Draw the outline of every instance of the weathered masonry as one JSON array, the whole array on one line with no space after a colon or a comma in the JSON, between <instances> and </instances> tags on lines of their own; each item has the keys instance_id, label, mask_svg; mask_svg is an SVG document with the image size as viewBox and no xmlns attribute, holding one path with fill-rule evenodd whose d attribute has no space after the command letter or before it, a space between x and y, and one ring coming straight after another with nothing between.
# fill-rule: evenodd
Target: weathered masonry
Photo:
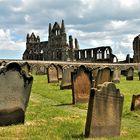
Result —
<instances>
[{"instance_id":1,"label":"weathered masonry","mask_svg":"<svg viewBox=\"0 0 140 140\"><path fill-rule=\"evenodd\" d=\"M133 48L134 54L133 59L135 60L132 60L136 63L140 62L140 35L139 35L135 37L133 41Z\"/></svg>"},{"instance_id":2,"label":"weathered masonry","mask_svg":"<svg viewBox=\"0 0 140 140\"><path fill-rule=\"evenodd\" d=\"M111 47L107 46L100 47L96 48L84 49L79 49L79 44L77 39L75 37L74 41L73 38L70 34L68 44L67 41L67 34L66 34L64 21L63 19L60 26L56 21L52 27L51 23L49 24L48 33L48 41L45 41L41 42L39 36L36 36L33 32L31 35L27 34L26 43L26 49L23 55L23 60L40 60L59 61L79 61L98 62L116 62L118 61L115 55L111 53L113 52L112 51Z\"/></svg>"}]
</instances>

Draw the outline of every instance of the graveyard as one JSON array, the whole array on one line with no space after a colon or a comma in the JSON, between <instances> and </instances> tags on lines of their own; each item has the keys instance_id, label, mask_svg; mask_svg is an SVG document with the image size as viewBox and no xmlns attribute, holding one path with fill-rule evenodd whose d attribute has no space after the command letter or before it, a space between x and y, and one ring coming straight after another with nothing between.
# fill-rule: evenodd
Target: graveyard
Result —
<instances>
[{"instance_id":1,"label":"graveyard","mask_svg":"<svg viewBox=\"0 0 140 140\"><path fill-rule=\"evenodd\" d=\"M73 103L73 96L72 89L66 89L60 90L61 81L53 82L48 82L47 74L41 75L32 74L33 78L33 83L29 103L25 114L25 120L24 124L19 124L15 125L3 126L0 127L0 138L3 139L42 139L53 139L57 140L68 139L93 139L91 138L85 138L85 131L86 121L88 106L88 102L79 102ZM120 81L115 84L120 91L120 92L124 97L123 110L121 118L121 123L120 134L119 136L94 138L95 140L98 139L106 140L108 139L112 140L133 139L138 139L140 136L139 129L140 131L140 110L131 111L131 107L132 95L140 93L138 72L136 69L134 72L133 80L126 80L126 76L121 75ZM106 112L102 111L101 114ZM115 112L118 113L120 112Z\"/></svg>"}]
</instances>

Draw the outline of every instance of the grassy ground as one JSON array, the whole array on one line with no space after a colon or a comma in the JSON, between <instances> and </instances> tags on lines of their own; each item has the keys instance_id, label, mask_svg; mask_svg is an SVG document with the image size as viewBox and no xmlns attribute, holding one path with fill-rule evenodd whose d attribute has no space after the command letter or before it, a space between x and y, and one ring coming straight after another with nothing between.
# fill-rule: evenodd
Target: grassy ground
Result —
<instances>
[{"instance_id":1,"label":"grassy ground","mask_svg":"<svg viewBox=\"0 0 140 140\"><path fill-rule=\"evenodd\" d=\"M55 84L56 83L47 84L47 76L34 76L34 81L31 95L29 104L26 113L25 125L16 125L5 127L0 127L0 140L4 139L9 140L20 140L24 139L41 140L57 140L84 139L83 132L84 134L86 116L87 114L87 104L80 104L72 105L72 90L60 90L59 83ZM134 77L134 81L126 81L122 75L121 79L121 83L117 84L117 86L124 95L124 103L122 120L121 135L120 137L110 138L100 138L100 140L104 140L108 139L113 140L136 140L140 139L140 111L130 112L130 109L132 94L136 94L140 93L140 81L138 81L138 77ZM94 139L98 140L99 138Z\"/></svg>"}]
</instances>

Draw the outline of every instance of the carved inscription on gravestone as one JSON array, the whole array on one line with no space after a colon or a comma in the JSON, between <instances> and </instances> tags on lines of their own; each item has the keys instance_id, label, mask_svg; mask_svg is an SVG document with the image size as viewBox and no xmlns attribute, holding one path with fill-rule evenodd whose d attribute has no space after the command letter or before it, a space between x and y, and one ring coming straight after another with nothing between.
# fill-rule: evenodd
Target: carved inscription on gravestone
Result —
<instances>
[{"instance_id":1,"label":"carved inscription on gravestone","mask_svg":"<svg viewBox=\"0 0 140 140\"><path fill-rule=\"evenodd\" d=\"M75 104L77 102L88 102L90 93L90 91L92 84L92 74L91 70L89 70L83 66L80 66L79 68L72 73L72 88L73 100L73 104Z\"/></svg>"},{"instance_id":2,"label":"carved inscription on gravestone","mask_svg":"<svg viewBox=\"0 0 140 140\"><path fill-rule=\"evenodd\" d=\"M115 136L119 136L120 134L121 122L121 118L123 106L123 102L124 98L123 95L120 94L119 89L116 89L115 84L111 82L105 82L104 84L98 85L98 87L97 88L93 88L91 91L88 108L87 119L86 118L85 136L88 137L94 137Z\"/></svg>"},{"instance_id":3,"label":"carved inscription on gravestone","mask_svg":"<svg viewBox=\"0 0 140 140\"><path fill-rule=\"evenodd\" d=\"M50 64L47 69L48 81L48 83L54 82L58 82L58 75L57 66L53 64Z\"/></svg>"}]
</instances>

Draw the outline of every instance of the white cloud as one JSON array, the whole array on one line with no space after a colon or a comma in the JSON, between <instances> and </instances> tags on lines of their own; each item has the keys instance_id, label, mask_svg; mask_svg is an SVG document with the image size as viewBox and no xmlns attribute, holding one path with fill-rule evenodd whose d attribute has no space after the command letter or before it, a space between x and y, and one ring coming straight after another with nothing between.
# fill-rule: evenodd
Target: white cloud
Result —
<instances>
[{"instance_id":1,"label":"white cloud","mask_svg":"<svg viewBox=\"0 0 140 140\"><path fill-rule=\"evenodd\" d=\"M0 39L1 37L0 44L0 50L24 50L25 48L25 42L21 41L13 41L11 38L11 34L9 29L6 30L0 29Z\"/></svg>"},{"instance_id":2,"label":"white cloud","mask_svg":"<svg viewBox=\"0 0 140 140\"><path fill-rule=\"evenodd\" d=\"M63 0L36 0L38 1L30 0L13 0L15 1L7 0L0 0L0 46L0 50L4 49L11 50L20 50L24 51L25 47L26 34L33 32L40 36L41 40L48 40L48 25L51 21L52 25L56 21L61 22L62 19L64 19L66 25L67 35L72 35L78 39L81 46L93 47L104 46L109 46L113 49L113 53L119 56L119 58L124 58L128 53L133 54L132 45L133 38L140 33L140 19L139 15L140 11L140 0L73 0L69 1Z\"/></svg>"}]
</instances>

